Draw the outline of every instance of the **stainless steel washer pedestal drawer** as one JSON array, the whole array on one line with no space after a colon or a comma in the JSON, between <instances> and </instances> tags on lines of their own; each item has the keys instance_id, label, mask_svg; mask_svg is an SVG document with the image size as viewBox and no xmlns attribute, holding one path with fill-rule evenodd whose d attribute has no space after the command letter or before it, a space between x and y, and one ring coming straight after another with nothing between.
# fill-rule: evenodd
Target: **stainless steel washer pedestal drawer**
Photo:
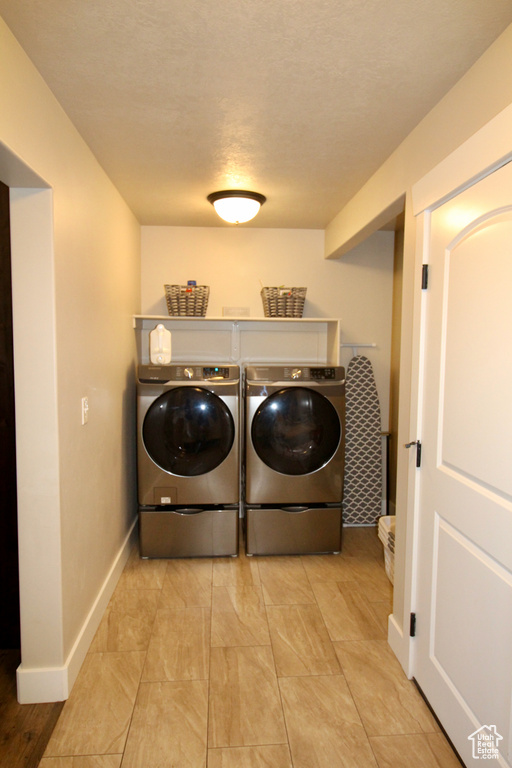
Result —
<instances>
[{"instance_id":1,"label":"stainless steel washer pedestal drawer","mask_svg":"<svg viewBox=\"0 0 512 768\"><path fill-rule=\"evenodd\" d=\"M238 505L232 508L188 508L173 509L159 508L139 508L139 523L140 553L143 558L175 558L225 556L236 556L238 552L238 528L239 510Z\"/></svg>"},{"instance_id":2,"label":"stainless steel washer pedestal drawer","mask_svg":"<svg viewBox=\"0 0 512 768\"><path fill-rule=\"evenodd\" d=\"M246 508L246 551L248 555L281 555L304 554L337 553L341 551L342 522L342 506L332 506L306 507L290 506L281 508L257 507Z\"/></svg>"}]
</instances>

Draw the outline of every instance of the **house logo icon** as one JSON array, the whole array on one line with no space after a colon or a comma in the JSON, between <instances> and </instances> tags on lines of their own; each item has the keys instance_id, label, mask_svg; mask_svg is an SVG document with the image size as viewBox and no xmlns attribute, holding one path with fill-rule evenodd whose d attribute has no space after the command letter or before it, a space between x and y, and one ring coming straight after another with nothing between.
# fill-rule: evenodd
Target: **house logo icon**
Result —
<instances>
[{"instance_id":1,"label":"house logo icon","mask_svg":"<svg viewBox=\"0 0 512 768\"><path fill-rule=\"evenodd\" d=\"M472 740L473 759L499 759L499 749L498 744L503 738L497 731L495 725L483 725L469 736L467 740Z\"/></svg>"}]
</instances>

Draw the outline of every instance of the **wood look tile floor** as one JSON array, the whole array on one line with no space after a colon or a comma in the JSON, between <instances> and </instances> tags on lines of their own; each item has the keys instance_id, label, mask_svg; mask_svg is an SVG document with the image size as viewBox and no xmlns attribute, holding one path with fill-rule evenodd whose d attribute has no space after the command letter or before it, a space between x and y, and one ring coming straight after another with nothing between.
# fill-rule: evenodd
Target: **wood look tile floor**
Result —
<instances>
[{"instance_id":1,"label":"wood look tile floor","mask_svg":"<svg viewBox=\"0 0 512 768\"><path fill-rule=\"evenodd\" d=\"M402 768L459 768L459 762L416 689L406 677L387 643L387 617L392 608L392 588L384 572L382 548L374 528L345 528L341 555L293 557L249 557L191 560L140 560L137 549L132 553L99 628L70 697L65 704L39 768Z\"/></svg>"}]
</instances>

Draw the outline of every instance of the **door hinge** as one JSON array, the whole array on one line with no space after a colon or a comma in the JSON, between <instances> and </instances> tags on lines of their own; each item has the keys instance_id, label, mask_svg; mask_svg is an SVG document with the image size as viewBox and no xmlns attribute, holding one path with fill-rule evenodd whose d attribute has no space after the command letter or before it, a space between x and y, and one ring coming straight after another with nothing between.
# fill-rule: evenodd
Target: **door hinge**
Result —
<instances>
[{"instance_id":1,"label":"door hinge","mask_svg":"<svg viewBox=\"0 0 512 768\"><path fill-rule=\"evenodd\" d=\"M416 613L411 611L410 616L410 637L415 637L416 635Z\"/></svg>"},{"instance_id":2,"label":"door hinge","mask_svg":"<svg viewBox=\"0 0 512 768\"><path fill-rule=\"evenodd\" d=\"M421 286L422 290L426 290L428 288L429 266L428 264L423 264L422 267L422 281Z\"/></svg>"},{"instance_id":3,"label":"door hinge","mask_svg":"<svg viewBox=\"0 0 512 768\"><path fill-rule=\"evenodd\" d=\"M421 467L421 456L422 448L421 441L419 440L415 440L404 445L407 449L413 446L416 446L416 467L419 468Z\"/></svg>"}]
</instances>

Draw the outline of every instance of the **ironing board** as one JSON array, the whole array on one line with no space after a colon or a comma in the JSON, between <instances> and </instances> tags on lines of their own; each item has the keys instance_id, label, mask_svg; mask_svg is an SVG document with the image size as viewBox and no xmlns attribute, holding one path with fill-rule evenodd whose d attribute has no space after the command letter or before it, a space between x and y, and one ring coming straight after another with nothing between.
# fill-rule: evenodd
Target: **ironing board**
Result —
<instances>
[{"instance_id":1,"label":"ironing board","mask_svg":"<svg viewBox=\"0 0 512 768\"><path fill-rule=\"evenodd\" d=\"M343 512L343 522L344 526L375 525L378 517L382 514L382 462L380 405L371 362L366 356L355 355L347 365L346 380L346 430L345 435L346 445Z\"/></svg>"}]
</instances>

